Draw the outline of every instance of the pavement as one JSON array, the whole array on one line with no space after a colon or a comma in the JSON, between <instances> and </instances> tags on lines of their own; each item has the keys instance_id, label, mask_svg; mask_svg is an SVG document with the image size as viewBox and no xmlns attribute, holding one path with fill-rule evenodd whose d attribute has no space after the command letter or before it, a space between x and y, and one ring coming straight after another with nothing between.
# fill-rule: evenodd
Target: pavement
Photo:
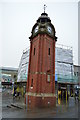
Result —
<instances>
[{"instance_id":1,"label":"pavement","mask_svg":"<svg viewBox=\"0 0 80 120\"><path fill-rule=\"evenodd\" d=\"M11 93L7 92L3 92L2 95L2 118L78 118L80 114L79 115L80 109L80 101L79 104L77 100L76 103L73 97L70 97L70 98L67 104L66 103L62 101L60 105L56 102L56 107L50 108L43 108L31 109L27 109L26 105L25 104L25 98L21 97L20 99L18 98L13 99L13 95L12 97Z\"/></svg>"}]
</instances>

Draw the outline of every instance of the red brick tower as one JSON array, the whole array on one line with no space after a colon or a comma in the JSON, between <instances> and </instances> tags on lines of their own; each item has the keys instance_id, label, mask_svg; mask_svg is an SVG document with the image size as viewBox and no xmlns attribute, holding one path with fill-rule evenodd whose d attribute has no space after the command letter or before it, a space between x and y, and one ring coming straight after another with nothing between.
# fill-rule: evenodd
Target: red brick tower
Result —
<instances>
[{"instance_id":1,"label":"red brick tower","mask_svg":"<svg viewBox=\"0 0 80 120\"><path fill-rule=\"evenodd\" d=\"M55 35L55 29L51 22L50 18L49 18L47 13L43 12L41 15L38 19L35 25L33 26L30 38L30 51L29 62L28 71L27 88L27 103L29 107L45 107L52 106L56 105L55 88L55 43L57 39L57 37Z\"/></svg>"}]
</instances>

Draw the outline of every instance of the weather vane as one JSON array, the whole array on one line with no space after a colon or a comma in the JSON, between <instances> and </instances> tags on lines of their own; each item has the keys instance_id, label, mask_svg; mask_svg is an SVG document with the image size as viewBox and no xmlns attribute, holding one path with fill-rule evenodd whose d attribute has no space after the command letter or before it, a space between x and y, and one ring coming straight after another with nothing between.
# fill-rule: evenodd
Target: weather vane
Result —
<instances>
[{"instance_id":1,"label":"weather vane","mask_svg":"<svg viewBox=\"0 0 80 120\"><path fill-rule=\"evenodd\" d=\"M47 6L44 4L44 12L45 14L45 10Z\"/></svg>"}]
</instances>

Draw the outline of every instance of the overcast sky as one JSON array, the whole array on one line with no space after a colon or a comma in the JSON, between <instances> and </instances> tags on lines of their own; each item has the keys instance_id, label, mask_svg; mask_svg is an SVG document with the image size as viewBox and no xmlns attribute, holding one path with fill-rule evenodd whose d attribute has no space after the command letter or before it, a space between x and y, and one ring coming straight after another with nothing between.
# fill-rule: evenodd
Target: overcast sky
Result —
<instances>
[{"instance_id":1,"label":"overcast sky","mask_svg":"<svg viewBox=\"0 0 80 120\"><path fill-rule=\"evenodd\" d=\"M63 0L64 1L57 0L57 2L56 2L49 0L38 0L38 2L35 1L37 0L29 0L29 3L28 0L19 0L21 1L15 0L2 0L2 2L0 2L0 66L11 67L18 67L21 57L22 53L25 48L29 47L30 44L29 39L33 25L37 22L36 21L43 11L43 5L46 4L47 6L46 11L51 20L51 21L54 26L56 30L56 36L58 37L57 44L61 44L73 47L74 64L78 64L78 2L74 0L66 0L66 2ZM58 2L59 1L61 2ZM69 1L71 2L68 2Z\"/></svg>"}]
</instances>

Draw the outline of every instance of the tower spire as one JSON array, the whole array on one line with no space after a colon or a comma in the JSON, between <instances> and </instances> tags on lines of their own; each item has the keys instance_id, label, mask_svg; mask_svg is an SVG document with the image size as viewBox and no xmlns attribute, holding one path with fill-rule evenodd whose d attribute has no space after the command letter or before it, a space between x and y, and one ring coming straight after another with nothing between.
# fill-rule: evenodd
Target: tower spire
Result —
<instances>
[{"instance_id":1,"label":"tower spire","mask_svg":"<svg viewBox=\"0 0 80 120\"><path fill-rule=\"evenodd\" d=\"M44 12L45 14L45 10L47 6L46 5L45 3L44 6Z\"/></svg>"}]
</instances>

